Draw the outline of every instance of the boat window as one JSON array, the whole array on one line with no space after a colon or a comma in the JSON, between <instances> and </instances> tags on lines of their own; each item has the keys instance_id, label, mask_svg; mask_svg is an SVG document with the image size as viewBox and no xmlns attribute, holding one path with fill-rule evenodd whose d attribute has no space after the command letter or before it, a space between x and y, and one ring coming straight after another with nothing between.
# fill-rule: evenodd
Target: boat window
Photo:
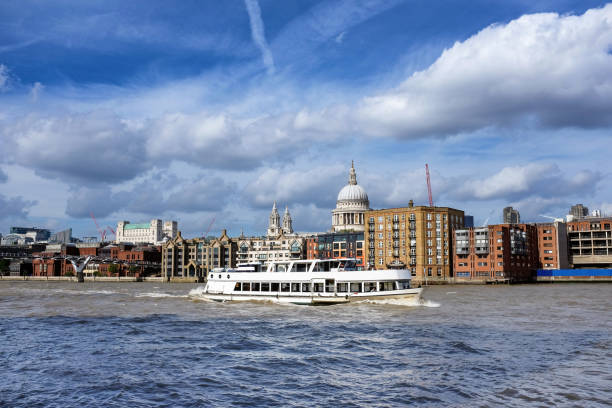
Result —
<instances>
[{"instance_id":1,"label":"boat window","mask_svg":"<svg viewBox=\"0 0 612 408\"><path fill-rule=\"evenodd\" d=\"M291 292L299 292L300 290L300 283L291 283Z\"/></svg>"},{"instance_id":2,"label":"boat window","mask_svg":"<svg viewBox=\"0 0 612 408\"><path fill-rule=\"evenodd\" d=\"M359 282L356 283L354 282L350 284L351 292L362 292L361 283Z\"/></svg>"},{"instance_id":3,"label":"boat window","mask_svg":"<svg viewBox=\"0 0 612 408\"><path fill-rule=\"evenodd\" d=\"M309 265L302 263L296 263L295 266L295 271L298 272L306 272L307 270L307 266Z\"/></svg>"},{"instance_id":4,"label":"boat window","mask_svg":"<svg viewBox=\"0 0 612 408\"><path fill-rule=\"evenodd\" d=\"M210 275L211 280L212 279L214 278L214 274L212 272Z\"/></svg>"},{"instance_id":5,"label":"boat window","mask_svg":"<svg viewBox=\"0 0 612 408\"><path fill-rule=\"evenodd\" d=\"M325 292L327 292L331 293L335 291L335 281L332 279L327 279L325 282Z\"/></svg>"},{"instance_id":6,"label":"boat window","mask_svg":"<svg viewBox=\"0 0 612 408\"><path fill-rule=\"evenodd\" d=\"M379 282L379 291L390 291L394 290L394 282L390 282L386 281L388 282Z\"/></svg>"},{"instance_id":7,"label":"boat window","mask_svg":"<svg viewBox=\"0 0 612 408\"><path fill-rule=\"evenodd\" d=\"M279 283L277 282L272 282L271 285L271 291L274 292L278 292L279 290Z\"/></svg>"},{"instance_id":8,"label":"boat window","mask_svg":"<svg viewBox=\"0 0 612 408\"><path fill-rule=\"evenodd\" d=\"M337 292L348 292L348 283L338 283L337 286Z\"/></svg>"},{"instance_id":9,"label":"boat window","mask_svg":"<svg viewBox=\"0 0 612 408\"><path fill-rule=\"evenodd\" d=\"M401 280L399 281L398 282L398 286L400 290L403 289L410 289L410 280Z\"/></svg>"},{"instance_id":10,"label":"boat window","mask_svg":"<svg viewBox=\"0 0 612 408\"><path fill-rule=\"evenodd\" d=\"M281 292L289 292L290 290L290 284L285 282L280 284L281 290Z\"/></svg>"},{"instance_id":11,"label":"boat window","mask_svg":"<svg viewBox=\"0 0 612 408\"><path fill-rule=\"evenodd\" d=\"M313 286L313 291L316 292L323 292L323 283L314 283Z\"/></svg>"},{"instance_id":12,"label":"boat window","mask_svg":"<svg viewBox=\"0 0 612 408\"><path fill-rule=\"evenodd\" d=\"M251 290L254 291L259 291L260 289L260 283L258 282L255 282L251 283Z\"/></svg>"},{"instance_id":13,"label":"boat window","mask_svg":"<svg viewBox=\"0 0 612 408\"><path fill-rule=\"evenodd\" d=\"M310 284L308 283L302 283L301 288L303 293L304 292L310 292Z\"/></svg>"},{"instance_id":14,"label":"boat window","mask_svg":"<svg viewBox=\"0 0 612 408\"><path fill-rule=\"evenodd\" d=\"M286 266L281 264L280 264L276 266L276 271L279 272L286 272Z\"/></svg>"},{"instance_id":15,"label":"boat window","mask_svg":"<svg viewBox=\"0 0 612 408\"><path fill-rule=\"evenodd\" d=\"M241 291L241 284L240 282L236 282L234 289L234 291Z\"/></svg>"},{"instance_id":16,"label":"boat window","mask_svg":"<svg viewBox=\"0 0 612 408\"><path fill-rule=\"evenodd\" d=\"M270 283L266 282L265 283L261 283L261 291L265 291L266 292L270 291Z\"/></svg>"},{"instance_id":17,"label":"boat window","mask_svg":"<svg viewBox=\"0 0 612 408\"><path fill-rule=\"evenodd\" d=\"M352 271L356 269L356 265L355 261L349 260L347 260L344 266L344 270L351 271Z\"/></svg>"},{"instance_id":18,"label":"boat window","mask_svg":"<svg viewBox=\"0 0 612 408\"><path fill-rule=\"evenodd\" d=\"M245 291L250 291L250 282L243 282L242 285L242 290Z\"/></svg>"},{"instance_id":19,"label":"boat window","mask_svg":"<svg viewBox=\"0 0 612 408\"><path fill-rule=\"evenodd\" d=\"M376 282L364 282L364 292L372 292L376 291Z\"/></svg>"}]
</instances>

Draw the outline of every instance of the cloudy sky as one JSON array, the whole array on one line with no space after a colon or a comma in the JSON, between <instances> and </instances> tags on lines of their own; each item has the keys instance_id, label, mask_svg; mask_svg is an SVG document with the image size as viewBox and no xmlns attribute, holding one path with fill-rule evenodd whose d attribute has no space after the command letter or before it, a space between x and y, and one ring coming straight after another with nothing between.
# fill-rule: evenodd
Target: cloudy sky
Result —
<instances>
[{"instance_id":1,"label":"cloudy sky","mask_svg":"<svg viewBox=\"0 0 612 408\"><path fill-rule=\"evenodd\" d=\"M102 226L114 226L119 219L141 222L155 218L176 219L185 236L202 235L214 218L211 234L227 228L231 234L262 234L273 200L290 207L297 231L327 231L338 191L347 181L351 159L355 161L359 183L367 190L373 209L427 202L424 163L430 164L435 205L459 208L475 216L476 224L499 222L504 205L518 208L524 221L547 221L538 215L562 216L577 202L612 214L612 4L587 0L438 0L292 0L160 1L3 0L0 7L0 232L6 233L10 225L39 226L59 230L71 227L77 237L97 234L89 214L93 211Z\"/></svg>"}]
</instances>

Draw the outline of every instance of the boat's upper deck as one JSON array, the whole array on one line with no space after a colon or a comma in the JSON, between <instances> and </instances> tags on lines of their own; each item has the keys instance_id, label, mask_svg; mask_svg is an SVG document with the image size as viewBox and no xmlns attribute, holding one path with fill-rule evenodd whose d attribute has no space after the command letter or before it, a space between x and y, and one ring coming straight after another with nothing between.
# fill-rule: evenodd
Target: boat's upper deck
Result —
<instances>
[{"instance_id":1,"label":"boat's upper deck","mask_svg":"<svg viewBox=\"0 0 612 408\"><path fill-rule=\"evenodd\" d=\"M237 267L232 269L236 272L321 272L357 271L357 260L352 258L345 258L343 259L319 260L320 259L306 260L276 261L269 261L264 264L258 263L251 263L239 264Z\"/></svg>"}]
</instances>

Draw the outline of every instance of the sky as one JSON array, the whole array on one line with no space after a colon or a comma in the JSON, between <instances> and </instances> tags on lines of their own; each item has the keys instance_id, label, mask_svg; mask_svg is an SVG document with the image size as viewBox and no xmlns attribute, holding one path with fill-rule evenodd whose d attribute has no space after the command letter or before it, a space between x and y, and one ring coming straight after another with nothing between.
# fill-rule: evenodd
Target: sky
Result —
<instances>
[{"instance_id":1,"label":"sky","mask_svg":"<svg viewBox=\"0 0 612 408\"><path fill-rule=\"evenodd\" d=\"M72 227L74 236L97 236L91 212L102 226L115 227L118 221L145 222L155 218L177 220L184 236L218 235L223 228L231 234L264 235L273 202L289 209L297 232L328 231L338 192L348 181L348 171L354 159L358 182L367 191L372 209L427 204L425 162L430 166L434 205L461 209L475 217L475 224L500 223L503 206L518 208L523 222L543 222L564 215L576 202L612 215L612 3L584 0L439 0L292 0L160 1L5 0L0 6L0 233L7 233L10 226L38 226L57 231Z\"/></svg>"}]
</instances>

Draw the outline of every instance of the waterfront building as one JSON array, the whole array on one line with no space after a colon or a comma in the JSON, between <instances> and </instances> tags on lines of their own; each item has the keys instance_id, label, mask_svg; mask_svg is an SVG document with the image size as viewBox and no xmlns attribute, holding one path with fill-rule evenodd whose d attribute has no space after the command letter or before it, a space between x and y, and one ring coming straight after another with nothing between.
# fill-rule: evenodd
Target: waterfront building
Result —
<instances>
[{"instance_id":1,"label":"waterfront building","mask_svg":"<svg viewBox=\"0 0 612 408\"><path fill-rule=\"evenodd\" d=\"M537 229L538 241L539 268L547 270L560 269L565 269L569 267L567 227L564 222L556 221L552 223L540 223L536 224Z\"/></svg>"},{"instance_id":2,"label":"waterfront building","mask_svg":"<svg viewBox=\"0 0 612 408\"><path fill-rule=\"evenodd\" d=\"M220 237L211 240L203 238L184 239L179 231L176 237L166 242L162 246L162 275L167 279L180 278L201 277L205 276L210 270L220 267L235 267L237 258L238 240L229 237L225 228Z\"/></svg>"},{"instance_id":3,"label":"waterfront building","mask_svg":"<svg viewBox=\"0 0 612 408\"><path fill-rule=\"evenodd\" d=\"M464 226L465 228L469 228L474 227L474 216L470 215L464 215Z\"/></svg>"},{"instance_id":4,"label":"waterfront building","mask_svg":"<svg viewBox=\"0 0 612 408\"><path fill-rule=\"evenodd\" d=\"M82 244L49 244L43 251L32 254L36 257L32 261L34 276L66 276L74 274L74 269L71 263L66 257L72 258L77 257L84 258L90 256L97 257L89 263L84 272L88 276L132 276L155 275L159 274L160 270L161 254L158 246L136 246L129 244L111 244L104 246L97 244ZM117 265L112 267L109 265Z\"/></svg>"},{"instance_id":5,"label":"waterfront building","mask_svg":"<svg viewBox=\"0 0 612 408\"><path fill-rule=\"evenodd\" d=\"M305 237L295 233L293 229L291 216L287 206L281 223L280 215L277 210L276 202L274 202L269 218L269 223L266 237L246 237L242 234L238 239L238 246L237 263L250 263L259 262L263 264L268 261L282 261L300 259L304 259L305 253Z\"/></svg>"},{"instance_id":6,"label":"waterfront building","mask_svg":"<svg viewBox=\"0 0 612 408\"><path fill-rule=\"evenodd\" d=\"M363 232L332 232L313 235L306 238L306 259L326 259L355 258L357 261L356 266L359 268L365 268L365 241Z\"/></svg>"},{"instance_id":7,"label":"waterfront building","mask_svg":"<svg viewBox=\"0 0 612 408\"><path fill-rule=\"evenodd\" d=\"M524 282L531 280L534 276L539 264L537 226L530 224L501 224L455 230L453 236L453 269L455 282L476 282L480 283L501 281Z\"/></svg>"},{"instance_id":8,"label":"waterfront building","mask_svg":"<svg viewBox=\"0 0 612 408\"><path fill-rule=\"evenodd\" d=\"M121 221L117 223L116 236L115 243L148 243L158 245L177 236L177 221L163 221L159 219L154 219L149 223L144 223L132 224L128 221Z\"/></svg>"},{"instance_id":9,"label":"waterfront building","mask_svg":"<svg viewBox=\"0 0 612 408\"><path fill-rule=\"evenodd\" d=\"M503 223L510 224L516 224L520 223L520 214L518 210L513 209L513 207L505 207L503 210Z\"/></svg>"},{"instance_id":10,"label":"waterfront building","mask_svg":"<svg viewBox=\"0 0 612 408\"><path fill-rule=\"evenodd\" d=\"M10 227L10 233L0 238L0 245L24 245L46 241L50 238L50 231L51 230L31 227Z\"/></svg>"},{"instance_id":11,"label":"waterfront building","mask_svg":"<svg viewBox=\"0 0 612 408\"><path fill-rule=\"evenodd\" d=\"M68 243L72 243L74 240L72 236L72 228L68 228L68 229L58 232L55 233L50 236L48 242L51 243L61 243L65 244Z\"/></svg>"},{"instance_id":12,"label":"waterfront building","mask_svg":"<svg viewBox=\"0 0 612 408\"><path fill-rule=\"evenodd\" d=\"M577 220L583 219L583 218L587 217L589 213L589 209L582 204L577 204L572 206L571 207L568 216L568 221Z\"/></svg>"},{"instance_id":13,"label":"waterfront building","mask_svg":"<svg viewBox=\"0 0 612 408\"><path fill-rule=\"evenodd\" d=\"M357 184L356 173L353 162L349 174L349 180L347 185L342 188L338 194L336 207L332 212L332 232L351 231L363 232L365 229L365 222L364 213L369 210L369 201L367 193L361 186Z\"/></svg>"},{"instance_id":14,"label":"waterfront building","mask_svg":"<svg viewBox=\"0 0 612 408\"><path fill-rule=\"evenodd\" d=\"M425 282L444 281L452 276L452 230L464 227L464 211L446 207L414 206L411 199L408 207L374 210L364 212L368 227L365 233L366 267L380 269L397 268L410 268L414 282Z\"/></svg>"},{"instance_id":15,"label":"waterfront building","mask_svg":"<svg viewBox=\"0 0 612 408\"><path fill-rule=\"evenodd\" d=\"M570 264L575 268L612 268L612 218L602 217L598 218L594 217L590 217L567 223Z\"/></svg>"}]
</instances>

